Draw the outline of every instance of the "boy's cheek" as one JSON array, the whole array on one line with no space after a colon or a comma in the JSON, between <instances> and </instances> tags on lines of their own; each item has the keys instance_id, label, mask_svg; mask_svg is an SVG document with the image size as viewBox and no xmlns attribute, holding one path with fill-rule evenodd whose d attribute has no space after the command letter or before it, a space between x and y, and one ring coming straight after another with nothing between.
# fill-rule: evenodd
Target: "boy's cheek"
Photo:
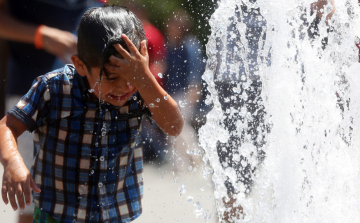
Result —
<instances>
[{"instance_id":1,"label":"boy's cheek","mask_svg":"<svg viewBox=\"0 0 360 223\"><path fill-rule=\"evenodd\" d=\"M126 83L130 86L129 87L130 91L134 91L135 93L136 89L135 87L132 83L128 82Z\"/></svg>"}]
</instances>

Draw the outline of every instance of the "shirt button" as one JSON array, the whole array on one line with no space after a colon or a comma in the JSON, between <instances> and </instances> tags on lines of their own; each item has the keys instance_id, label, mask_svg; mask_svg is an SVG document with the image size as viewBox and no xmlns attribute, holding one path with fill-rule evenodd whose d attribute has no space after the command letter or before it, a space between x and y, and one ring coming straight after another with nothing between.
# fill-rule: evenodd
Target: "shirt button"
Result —
<instances>
[{"instance_id":1,"label":"shirt button","mask_svg":"<svg viewBox=\"0 0 360 223\"><path fill-rule=\"evenodd\" d=\"M100 161L104 162L103 161L105 160L104 156L100 156Z\"/></svg>"},{"instance_id":2,"label":"shirt button","mask_svg":"<svg viewBox=\"0 0 360 223\"><path fill-rule=\"evenodd\" d=\"M102 181L101 183L100 181L98 184L98 187L102 187L103 185Z\"/></svg>"}]
</instances>

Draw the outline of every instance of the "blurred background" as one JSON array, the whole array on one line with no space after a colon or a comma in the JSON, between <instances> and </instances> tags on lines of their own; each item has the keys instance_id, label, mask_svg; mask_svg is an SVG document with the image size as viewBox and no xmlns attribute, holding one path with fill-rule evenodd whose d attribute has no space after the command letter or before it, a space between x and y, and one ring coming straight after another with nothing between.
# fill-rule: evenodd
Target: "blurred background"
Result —
<instances>
[{"instance_id":1,"label":"blurred background","mask_svg":"<svg viewBox=\"0 0 360 223\"><path fill-rule=\"evenodd\" d=\"M148 41L148 47L150 58L150 68L153 74L161 85L179 104L186 122L183 133L178 138L168 137L145 121L143 125L144 160L145 165L144 170L145 185L144 189L143 214L136 222L215 222L214 212L215 204L211 179L206 179L203 173L206 169L202 162L203 151L198 143L197 131L205 122L205 115L211 108L204 103L206 84L200 79L205 67L205 46L210 30L208 21L216 6L215 0L155 0L109 1L83 0L58 0L54 1L44 0L16 0L10 1L0 0L0 116L3 117L18 101L27 91L36 77L54 69L59 68L70 62L70 56L76 52L76 28L80 17L87 8L104 4L117 4L126 6L137 15L143 23ZM0 201L0 219L5 222L32 222L32 207L28 207L23 211L15 211ZM29 132L18 138L18 147L29 169L32 163L32 136ZM47 26L41 31L48 44L44 44L43 49L37 49L28 37L41 24ZM1 176L3 171L1 165L0 170Z\"/></svg>"}]
</instances>

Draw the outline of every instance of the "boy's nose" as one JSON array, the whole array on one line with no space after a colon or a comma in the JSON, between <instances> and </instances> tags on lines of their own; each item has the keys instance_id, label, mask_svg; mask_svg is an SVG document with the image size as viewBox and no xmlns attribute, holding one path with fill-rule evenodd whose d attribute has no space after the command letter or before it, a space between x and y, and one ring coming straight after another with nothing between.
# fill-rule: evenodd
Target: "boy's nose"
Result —
<instances>
[{"instance_id":1,"label":"boy's nose","mask_svg":"<svg viewBox=\"0 0 360 223\"><path fill-rule=\"evenodd\" d=\"M134 87L134 86L124 78L121 77L121 78L118 83L116 87L120 90L125 91L130 91L135 88Z\"/></svg>"}]
</instances>

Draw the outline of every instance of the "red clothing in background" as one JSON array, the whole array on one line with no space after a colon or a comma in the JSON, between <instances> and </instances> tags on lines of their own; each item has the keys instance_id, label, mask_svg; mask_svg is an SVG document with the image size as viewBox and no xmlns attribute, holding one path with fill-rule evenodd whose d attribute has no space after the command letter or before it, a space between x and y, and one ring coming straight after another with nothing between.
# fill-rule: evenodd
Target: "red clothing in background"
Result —
<instances>
[{"instance_id":1,"label":"red clothing in background","mask_svg":"<svg viewBox=\"0 0 360 223\"><path fill-rule=\"evenodd\" d=\"M153 74L158 82L163 88L164 86L163 80L158 76L158 73L160 73L164 72L165 68L165 62L166 52L165 41L164 37L160 31L153 25L149 22L143 22L143 25L148 43L149 64L150 70Z\"/></svg>"}]
</instances>

